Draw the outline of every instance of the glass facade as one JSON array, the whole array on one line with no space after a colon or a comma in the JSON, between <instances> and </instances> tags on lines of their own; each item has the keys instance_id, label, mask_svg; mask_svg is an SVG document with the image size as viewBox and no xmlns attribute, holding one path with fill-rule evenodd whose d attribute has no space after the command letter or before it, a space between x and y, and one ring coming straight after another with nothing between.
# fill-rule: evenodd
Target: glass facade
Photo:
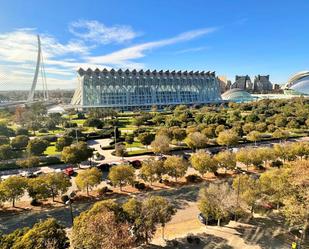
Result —
<instances>
[{"instance_id":1,"label":"glass facade","mask_svg":"<svg viewBox=\"0 0 309 249\"><path fill-rule=\"evenodd\" d=\"M89 70L85 71L81 69L78 72L79 76L80 86L76 91L72 100L72 104L79 105L83 107L100 107L124 109L132 109L137 108L144 109L148 109L152 106L164 107L170 105L189 104L217 103L221 101L219 85L214 73L206 72L187 72L151 71L139 71L105 70Z\"/></svg>"},{"instance_id":2,"label":"glass facade","mask_svg":"<svg viewBox=\"0 0 309 249\"><path fill-rule=\"evenodd\" d=\"M222 99L225 100L235 102L237 103L248 102L255 100L256 98L254 97L249 93L243 90L238 88L236 88L229 90L222 94Z\"/></svg>"},{"instance_id":3,"label":"glass facade","mask_svg":"<svg viewBox=\"0 0 309 249\"><path fill-rule=\"evenodd\" d=\"M298 95L309 95L309 71L303 71L305 72L300 72L296 74L291 78L285 86L284 89L285 94Z\"/></svg>"}]
</instances>

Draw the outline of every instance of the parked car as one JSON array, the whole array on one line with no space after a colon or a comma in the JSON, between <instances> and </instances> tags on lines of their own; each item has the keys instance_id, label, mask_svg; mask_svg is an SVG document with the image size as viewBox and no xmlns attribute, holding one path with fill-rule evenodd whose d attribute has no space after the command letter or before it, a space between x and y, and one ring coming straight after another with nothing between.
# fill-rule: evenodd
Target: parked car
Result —
<instances>
[{"instance_id":1,"label":"parked car","mask_svg":"<svg viewBox=\"0 0 309 249\"><path fill-rule=\"evenodd\" d=\"M69 167L63 170L64 174L66 174L68 176L72 176L74 173L74 169L71 167Z\"/></svg>"},{"instance_id":2,"label":"parked car","mask_svg":"<svg viewBox=\"0 0 309 249\"><path fill-rule=\"evenodd\" d=\"M22 171L22 173L21 171L19 175L23 177L31 178L31 177L33 174L27 171Z\"/></svg>"},{"instance_id":3,"label":"parked car","mask_svg":"<svg viewBox=\"0 0 309 249\"><path fill-rule=\"evenodd\" d=\"M200 214L199 212L198 217L199 221L203 224L206 225L206 219L201 212Z\"/></svg>"}]
</instances>

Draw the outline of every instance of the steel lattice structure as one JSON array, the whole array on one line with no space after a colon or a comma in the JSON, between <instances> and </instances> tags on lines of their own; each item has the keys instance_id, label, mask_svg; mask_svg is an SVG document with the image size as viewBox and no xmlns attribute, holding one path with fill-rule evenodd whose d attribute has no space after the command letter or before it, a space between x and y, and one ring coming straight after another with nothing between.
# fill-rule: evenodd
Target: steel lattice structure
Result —
<instances>
[{"instance_id":1,"label":"steel lattice structure","mask_svg":"<svg viewBox=\"0 0 309 249\"><path fill-rule=\"evenodd\" d=\"M215 76L215 72L193 72L181 71L177 72L149 70L145 71L127 70L123 71L120 69L116 71L113 69L109 70L105 69L101 71L98 69L94 70L88 69L89 70L78 69L78 75L79 85L74 94L71 104L77 106L85 108L96 107L115 108L125 110L131 110L136 108L143 109L148 109L154 105L160 108L170 105L186 104L187 105L213 103L221 103L220 90L219 84Z\"/></svg>"}]
</instances>

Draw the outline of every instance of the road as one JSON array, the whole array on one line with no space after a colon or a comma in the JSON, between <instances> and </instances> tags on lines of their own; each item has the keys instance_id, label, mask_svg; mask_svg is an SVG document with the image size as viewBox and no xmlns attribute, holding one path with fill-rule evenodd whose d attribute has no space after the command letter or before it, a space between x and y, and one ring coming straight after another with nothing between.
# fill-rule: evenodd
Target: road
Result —
<instances>
[{"instance_id":1,"label":"road","mask_svg":"<svg viewBox=\"0 0 309 249\"><path fill-rule=\"evenodd\" d=\"M102 155L104 156L104 160L96 161L99 163L103 163L122 162L122 159L111 154L112 150L102 150L99 145L105 146L109 145L110 139L97 139L95 140L91 140L87 141L88 145L98 151ZM33 168L25 169L20 169L8 170L0 171L0 176L2 176L18 174L23 171L27 171L32 172L40 170L47 173L52 171L56 169L62 169L66 168L69 164L59 164L57 165L53 165L42 167ZM268 141L257 142L257 146L263 145L264 146L268 146L273 145L281 142L278 140L272 140ZM126 157L123 159L132 161L135 160L144 160L152 156L150 155L142 155L140 156L130 157ZM295 141L304 142L309 142L309 137L302 137L300 138L296 138L288 139L289 142L297 142ZM248 143L246 144L241 144L233 147L230 149L235 149L243 147L250 147L254 146L254 143ZM210 151L215 151L223 147L212 147L207 149ZM190 150L183 151L178 151L174 154L180 154L184 152L189 153L193 152Z\"/></svg>"}]
</instances>

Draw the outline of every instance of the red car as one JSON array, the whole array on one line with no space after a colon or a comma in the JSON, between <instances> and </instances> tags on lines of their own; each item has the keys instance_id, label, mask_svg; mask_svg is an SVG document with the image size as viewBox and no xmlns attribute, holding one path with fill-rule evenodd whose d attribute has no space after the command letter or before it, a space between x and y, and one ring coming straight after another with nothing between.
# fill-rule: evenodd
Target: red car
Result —
<instances>
[{"instance_id":1,"label":"red car","mask_svg":"<svg viewBox=\"0 0 309 249\"><path fill-rule=\"evenodd\" d=\"M64 169L63 173L64 171L64 175L65 174L68 176L72 176L74 173L74 169L71 167L67 167L69 168Z\"/></svg>"}]
</instances>

